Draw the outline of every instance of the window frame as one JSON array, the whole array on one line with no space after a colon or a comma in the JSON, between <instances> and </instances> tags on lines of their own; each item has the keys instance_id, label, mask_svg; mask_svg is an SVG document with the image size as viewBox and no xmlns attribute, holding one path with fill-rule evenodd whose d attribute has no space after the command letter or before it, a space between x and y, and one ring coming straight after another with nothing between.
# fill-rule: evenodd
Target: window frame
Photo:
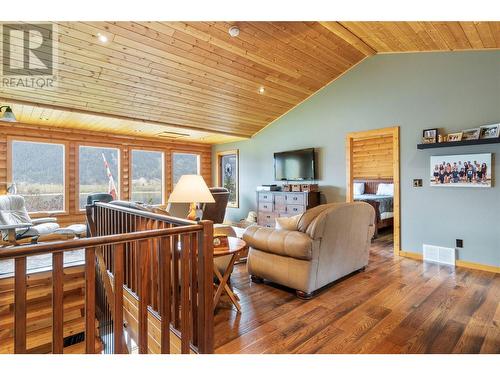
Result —
<instances>
[{"instance_id":1,"label":"window frame","mask_svg":"<svg viewBox=\"0 0 500 375\"><path fill-rule=\"evenodd\" d=\"M123 184L121 177L122 173L123 153L123 147L113 144L103 143L81 142L75 142L75 177L75 208L78 213L85 213L85 208L80 208L79 204L80 200L80 147L100 148L113 149L118 151L118 172L117 181L115 177L115 183L117 187L118 191L118 198L122 200Z\"/></svg>"},{"instance_id":2,"label":"window frame","mask_svg":"<svg viewBox=\"0 0 500 375\"><path fill-rule=\"evenodd\" d=\"M170 166L171 164L170 179L171 183L170 184L170 191L173 191L175 183L174 182L174 154L191 155L196 155L197 157L197 174L201 176L201 161L202 155L199 153L195 152L191 152L182 150L183 151L176 150L172 150L170 154L171 161Z\"/></svg>"},{"instance_id":3,"label":"window frame","mask_svg":"<svg viewBox=\"0 0 500 375\"><path fill-rule=\"evenodd\" d=\"M148 148L142 147L137 147L133 146L135 147L130 147L128 151L129 153L129 200L132 200L133 188L132 184L133 178L132 179L133 173L132 165L133 153L135 151L139 151L160 153L162 156L162 196L161 203L153 206L162 206L166 204L166 199L168 194L167 183L167 177L166 179L167 171L167 167L166 162L167 164L166 152L161 149Z\"/></svg>"},{"instance_id":4,"label":"window frame","mask_svg":"<svg viewBox=\"0 0 500 375\"><path fill-rule=\"evenodd\" d=\"M51 144L63 146L63 210L47 211L36 211L28 212L31 218L35 218L46 217L47 215L54 216L65 216L69 215L69 204L70 206L69 198L70 194L69 187L69 142L60 140L33 137L15 136L7 136L7 181L12 183L13 177L13 142L22 142L44 144Z\"/></svg>"},{"instance_id":5,"label":"window frame","mask_svg":"<svg viewBox=\"0 0 500 375\"><path fill-rule=\"evenodd\" d=\"M236 155L236 171L237 175L236 182L236 204L232 204L228 202L227 208L240 208L240 200L239 187L240 183L239 162L239 149L232 149L234 150L220 151L216 153L216 182L218 187L222 187L222 169L221 165L222 157L230 155Z\"/></svg>"}]
</instances>

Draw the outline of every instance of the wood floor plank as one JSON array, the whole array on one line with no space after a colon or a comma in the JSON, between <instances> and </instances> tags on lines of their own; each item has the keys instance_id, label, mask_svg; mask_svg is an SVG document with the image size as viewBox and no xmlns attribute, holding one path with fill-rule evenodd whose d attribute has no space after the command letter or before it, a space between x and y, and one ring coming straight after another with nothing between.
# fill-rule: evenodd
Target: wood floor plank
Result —
<instances>
[{"instance_id":1,"label":"wood floor plank","mask_svg":"<svg viewBox=\"0 0 500 375\"><path fill-rule=\"evenodd\" d=\"M310 301L298 300L292 290L269 283L257 284L250 282L244 263L236 265L231 280L231 285L241 300L242 311L239 315L229 304L221 304L215 313L215 341L216 353L450 353L500 353L500 275L486 272L439 265L406 258L394 258L390 232L378 237L372 245L369 265L365 272L356 273L334 284Z\"/></svg>"}]
</instances>

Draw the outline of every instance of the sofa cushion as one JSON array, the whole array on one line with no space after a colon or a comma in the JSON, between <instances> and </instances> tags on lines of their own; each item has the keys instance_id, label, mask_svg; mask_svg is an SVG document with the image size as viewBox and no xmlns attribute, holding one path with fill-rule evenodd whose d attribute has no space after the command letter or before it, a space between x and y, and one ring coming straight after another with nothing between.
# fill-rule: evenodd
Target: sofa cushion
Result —
<instances>
[{"instance_id":1,"label":"sofa cushion","mask_svg":"<svg viewBox=\"0 0 500 375\"><path fill-rule=\"evenodd\" d=\"M303 214L301 214L289 217L279 217L274 220L276 220L276 224L275 228L279 230L281 229L285 230L289 230L296 231L298 226L298 223L302 215Z\"/></svg>"},{"instance_id":2,"label":"sofa cushion","mask_svg":"<svg viewBox=\"0 0 500 375\"><path fill-rule=\"evenodd\" d=\"M284 256L300 259L309 260L312 258L312 240L307 234L297 231L279 230L257 226L252 226L247 228L243 236L243 240L251 247L262 251Z\"/></svg>"}]
</instances>

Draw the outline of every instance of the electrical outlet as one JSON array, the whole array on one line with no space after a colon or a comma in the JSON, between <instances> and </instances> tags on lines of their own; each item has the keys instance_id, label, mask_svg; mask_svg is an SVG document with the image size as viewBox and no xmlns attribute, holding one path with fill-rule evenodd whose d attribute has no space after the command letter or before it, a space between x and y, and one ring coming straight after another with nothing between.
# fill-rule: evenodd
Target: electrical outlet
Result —
<instances>
[{"instance_id":1,"label":"electrical outlet","mask_svg":"<svg viewBox=\"0 0 500 375\"><path fill-rule=\"evenodd\" d=\"M456 248L463 248L463 240L461 239L456 239Z\"/></svg>"}]
</instances>

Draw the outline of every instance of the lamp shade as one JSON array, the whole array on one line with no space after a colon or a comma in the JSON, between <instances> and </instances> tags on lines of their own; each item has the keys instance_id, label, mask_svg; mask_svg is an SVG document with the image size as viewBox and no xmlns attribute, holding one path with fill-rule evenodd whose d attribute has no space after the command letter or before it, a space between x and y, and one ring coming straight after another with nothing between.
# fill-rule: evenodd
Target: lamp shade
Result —
<instances>
[{"instance_id":1,"label":"lamp shade","mask_svg":"<svg viewBox=\"0 0 500 375\"><path fill-rule=\"evenodd\" d=\"M169 203L214 203L215 201L208 187L203 179L201 175L182 175L175 187L168 200Z\"/></svg>"},{"instance_id":2,"label":"lamp shade","mask_svg":"<svg viewBox=\"0 0 500 375\"><path fill-rule=\"evenodd\" d=\"M17 122L17 120L10 106L4 106L5 110L3 114L0 117L0 121L9 122Z\"/></svg>"}]
</instances>

